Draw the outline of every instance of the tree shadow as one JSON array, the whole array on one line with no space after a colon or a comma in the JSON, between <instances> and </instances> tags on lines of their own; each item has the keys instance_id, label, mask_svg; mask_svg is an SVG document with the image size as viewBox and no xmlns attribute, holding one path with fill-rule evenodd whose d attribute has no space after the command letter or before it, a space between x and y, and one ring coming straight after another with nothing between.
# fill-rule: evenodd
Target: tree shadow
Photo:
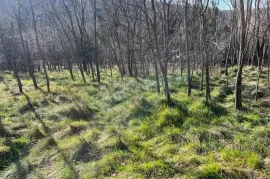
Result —
<instances>
[{"instance_id":1,"label":"tree shadow","mask_svg":"<svg viewBox=\"0 0 270 179\"><path fill-rule=\"evenodd\" d=\"M4 136L9 136L9 132L5 129L4 125L3 125L1 117L0 118L0 136L6 137Z\"/></svg>"},{"instance_id":2,"label":"tree shadow","mask_svg":"<svg viewBox=\"0 0 270 179\"><path fill-rule=\"evenodd\" d=\"M60 116L61 115L71 118L75 120L84 120L88 121L94 116L97 111L93 109L88 106L83 107L81 106L77 103L75 103L75 108L74 106L70 108L67 110L60 112Z\"/></svg>"},{"instance_id":3,"label":"tree shadow","mask_svg":"<svg viewBox=\"0 0 270 179\"><path fill-rule=\"evenodd\" d=\"M57 144L57 142L55 146L60 155L63 159L65 163L65 165L69 167L72 173L72 174L76 175L73 177L78 178L78 172L76 170L72 160L70 160L70 158L66 155L62 149L60 149L60 148Z\"/></svg>"},{"instance_id":4,"label":"tree shadow","mask_svg":"<svg viewBox=\"0 0 270 179\"><path fill-rule=\"evenodd\" d=\"M18 101L17 100L16 96L20 95L20 93L16 93L12 91L9 90L9 87L9 85L5 82L4 77L2 80L0 78L0 82L1 80L2 81L4 85L5 85L6 89L8 89L8 90L5 91L9 91L10 93L13 97L14 101Z\"/></svg>"},{"instance_id":5,"label":"tree shadow","mask_svg":"<svg viewBox=\"0 0 270 179\"><path fill-rule=\"evenodd\" d=\"M214 102L211 102L207 105L209 109L215 116L220 117L228 114L228 111L224 108L218 104Z\"/></svg>"},{"instance_id":6,"label":"tree shadow","mask_svg":"<svg viewBox=\"0 0 270 179\"><path fill-rule=\"evenodd\" d=\"M48 133L49 132L49 128L47 127L45 123L41 118L39 114L37 113L33 104L31 101L29 96L25 93L23 93L24 97L26 98L28 107L29 107L30 111L34 113L36 119L40 122L45 133Z\"/></svg>"},{"instance_id":7,"label":"tree shadow","mask_svg":"<svg viewBox=\"0 0 270 179\"><path fill-rule=\"evenodd\" d=\"M101 152L99 148L93 143L86 142L85 140L81 139L80 140L81 144L78 147L74 152L70 158L70 160L78 162L82 162L86 163L91 161L95 161L99 160L101 156Z\"/></svg>"},{"instance_id":8,"label":"tree shadow","mask_svg":"<svg viewBox=\"0 0 270 179\"><path fill-rule=\"evenodd\" d=\"M135 118L141 118L141 119L147 116L149 116L153 114L152 112L153 106L153 104L152 104L144 98L143 97L140 101L139 105L134 107L136 108L128 115L127 120L128 121L123 122L123 124L127 124L124 122L127 122L132 119Z\"/></svg>"},{"instance_id":9,"label":"tree shadow","mask_svg":"<svg viewBox=\"0 0 270 179\"><path fill-rule=\"evenodd\" d=\"M182 102L177 100L173 98L170 98L172 99L168 102L169 101L162 101L162 103L168 105L168 107L175 108L179 110L184 116L187 116L188 114L188 109L187 105Z\"/></svg>"},{"instance_id":10,"label":"tree shadow","mask_svg":"<svg viewBox=\"0 0 270 179\"><path fill-rule=\"evenodd\" d=\"M48 95L48 92L44 91L42 88L38 87L36 90L40 91L42 93L46 96Z\"/></svg>"},{"instance_id":11,"label":"tree shadow","mask_svg":"<svg viewBox=\"0 0 270 179\"><path fill-rule=\"evenodd\" d=\"M198 75L198 78L197 76L193 76L192 79L192 83L191 81L192 85L191 83L192 87L191 85L192 89L199 90L201 86L201 80Z\"/></svg>"},{"instance_id":12,"label":"tree shadow","mask_svg":"<svg viewBox=\"0 0 270 179\"><path fill-rule=\"evenodd\" d=\"M13 161L16 168L16 172L13 174L17 176L6 176L7 178L12 177L10 178L26 179L27 177L27 173L28 173L34 168L30 166L32 165L28 163L28 164L27 168L23 166L20 159L20 155L15 145L12 140L8 137L4 139L6 140L5 141L6 145L10 147L12 152L11 155L12 153L10 160Z\"/></svg>"},{"instance_id":13,"label":"tree shadow","mask_svg":"<svg viewBox=\"0 0 270 179\"><path fill-rule=\"evenodd\" d=\"M16 170L17 174L18 172L18 179L26 179L27 177L27 171L26 170L22 165L20 161L20 159L15 162Z\"/></svg>"},{"instance_id":14,"label":"tree shadow","mask_svg":"<svg viewBox=\"0 0 270 179\"><path fill-rule=\"evenodd\" d=\"M224 102L224 100L228 97L226 96L231 95L235 92L234 91L233 87L227 85L223 85L217 90L219 90L219 94L215 96L213 96L213 99L219 102Z\"/></svg>"},{"instance_id":15,"label":"tree shadow","mask_svg":"<svg viewBox=\"0 0 270 179\"><path fill-rule=\"evenodd\" d=\"M80 83L72 84L72 87L86 87L90 85L87 83L82 83L84 82Z\"/></svg>"},{"instance_id":16,"label":"tree shadow","mask_svg":"<svg viewBox=\"0 0 270 179\"><path fill-rule=\"evenodd\" d=\"M22 136L19 134L9 132L11 131L6 130L6 129L3 124L2 121L1 116L0 119L0 137L12 137L16 138Z\"/></svg>"}]
</instances>

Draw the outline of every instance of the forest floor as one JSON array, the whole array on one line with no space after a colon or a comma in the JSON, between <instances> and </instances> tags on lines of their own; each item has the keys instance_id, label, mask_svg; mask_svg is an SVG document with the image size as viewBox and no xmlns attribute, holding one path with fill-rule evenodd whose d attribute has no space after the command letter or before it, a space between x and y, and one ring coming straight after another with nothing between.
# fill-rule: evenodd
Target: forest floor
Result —
<instances>
[{"instance_id":1,"label":"forest floor","mask_svg":"<svg viewBox=\"0 0 270 179\"><path fill-rule=\"evenodd\" d=\"M204 91L199 90L200 75L194 74L192 96L187 97L185 78L178 75L170 75L169 80L172 93L172 103L169 107L165 102L163 95L155 92L155 79L137 79L126 77L122 80L115 71L112 78L109 72L102 72L102 83L100 87L97 82L83 83L77 73L77 81L72 81L67 71L50 73L52 94L47 94L44 79L41 74L37 74L40 90L33 90L32 82L28 75L21 77L25 93L22 95L18 93L16 82L10 73L0 72L0 178L64 178L134 178L270 178L270 108L266 103L270 102L270 90L266 79L267 74L265 68L262 75L260 97L259 101L255 103L253 92L255 88L257 73L256 68L246 67L244 71L244 84L243 89L244 107L243 111L235 111L234 106L233 84L235 77L235 69L230 69L229 85L224 75L211 78L212 100L207 106L204 101Z\"/></svg>"}]
</instances>

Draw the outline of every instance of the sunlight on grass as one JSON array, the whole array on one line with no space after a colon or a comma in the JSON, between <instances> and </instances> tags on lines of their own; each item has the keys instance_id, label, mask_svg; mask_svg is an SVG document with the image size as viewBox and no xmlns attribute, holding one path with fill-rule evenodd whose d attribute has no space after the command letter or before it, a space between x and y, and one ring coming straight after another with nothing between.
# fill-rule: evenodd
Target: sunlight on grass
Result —
<instances>
[{"instance_id":1,"label":"sunlight on grass","mask_svg":"<svg viewBox=\"0 0 270 179\"><path fill-rule=\"evenodd\" d=\"M22 81L24 85L25 95L17 94L16 82L10 74L3 74L5 78L12 81L7 85L0 83L0 136L0 163L1 175L12 178L27 175L27 177L78 178L203 178L237 178L246 177L250 173L259 178L269 174L269 158L270 136L269 109L244 97L244 108L242 112L233 109L234 99L234 91L233 84L227 84L225 75L214 78L211 82L211 91L212 99L207 105L205 101L204 92L199 90L200 75L194 74L192 94L189 98L186 93L186 76L169 75L172 101L168 104L162 94L156 93L154 77L148 79L124 77L123 81L115 69L111 78L109 71L102 71L102 86L89 80L87 75L88 84L84 84L76 72L76 81L71 80L68 71L54 72L50 73L52 94L46 94L46 86L42 75L37 74L38 81L44 81L39 85L41 90L34 90L30 78L26 76ZM251 79L255 74L249 73L250 67L244 68L244 74L247 78L245 90L245 95L255 90ZM235 69L229 68L229 78L233 78ZM267 88L261 88L265 95L268 95ZM262 86L266 87L268 83L262 82Z\"/></svg>"}]
</instances>

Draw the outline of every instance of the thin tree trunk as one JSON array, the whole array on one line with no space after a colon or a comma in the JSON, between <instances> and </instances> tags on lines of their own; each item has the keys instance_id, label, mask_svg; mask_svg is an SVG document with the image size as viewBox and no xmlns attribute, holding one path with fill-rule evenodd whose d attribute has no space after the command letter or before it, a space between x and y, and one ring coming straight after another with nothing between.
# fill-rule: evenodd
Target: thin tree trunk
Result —
<instances>
[{"instance_id":1,"label":"thin tree trunk","mask_svg":"<svg viewBox=\"0 0 270 179\"><path fill-rule=\"evenodd\" d=\"M155 77L156 81L156 90L159 94L160 92L160 84L158 70L158 64L154 48L153 44L150 44L151 52L154 59L153 58L154 62ZM146 4L146 0L142 1L144 2L144 10L146 19L146 23L148 32L148 36L150 40L150 42L154 42L153 37L152 37L150 28L148 16L149 16L148 11Z\"/></svg>"},{"instance_id":2,"label":"thin tree trunk","mask_svg":"<svg viewBox=\"0 0 270 179\"><path fill-rule=\"evenodd\" d=\"M161 53L161 52L158 41L157 26L157 14L155 5L155 1L153 0L151 0L151 2L153 13L153 24L152 24L154 40L157 54L157 57L160 67L164 81L164 90L167 101L168 102L172 101L171 100L170 96L170 92L168 83L167 74L167 70L166 59L162 60Z\"/></svg>"},{"instance_id":3,"label":"thin tree trunk","mask_svg":"<svg viewBox=\"0 0 270 179\"><path fill-rule=\"evenodd\" d=\"M96 0L94 0L94 33L95 49L95 57L96 67L97 79L99 84L101 83L100 74L98 54L98 48L97 33L97 13Z\"/></svg>"},{"instance_id":4,"label":"thin tree trunk","mask_svg":"<svg viewBox=\"0 0 270 179\"><path fill-rule=\"evenodd\" d=\"M190 68L191 68L189 52L189 27L188 12L189 2L190 1L186 0L185 9L185 23L186 27L185 31L186 35L186 50L187 66L187 85L188 90L187 92L189 97L191 94L191 72Z\"/></svg>"},{"instance_id":5,"label":"thin tree trunk","mask_svg":"<svg viewBox=\"0 0 270 179\"><path fill-rule=\"evenodd\" d=\"M36 78L34 74L34 70L30 54L28 42L26 39L25 44L23 41L23 45L24 43L26 47L26 51L28 64L29 68L28 66L29 73L32 79L35 89L38 89L38 84L37 86Z\"/></svg>"},{"instance_id":6,"label":"thin tree trunk","mask_svg":"<svg viewBox=\"0 0 270 179\"><path fill-rule=\"evenodd\" d=\"M46 64L46 60L41 48L39 40L37 28L35 16L34 10L32 2L32 0L29 0L31 10L32 14L33 25L35 33L36 41L38 49L40 53L43 64L44 74L45 74L47 89L48 93L50 93L50 84L49 77L47 73Z\"/></svg>"},{"instance_id":7,"label":"thin tree trunk","mask_svg":"<svg viewBox=\"0 0 270 179\"><path fill-rule=\"evenodd\" d=\"M5 41L0 33L1 37L0 35L1 39L0 37L2 44L2 45L4 52L5 58L10 62L12 70L13 70L15 78L16 78L20 94L21 93L23 93L23 90L21 81L20 76L19 76L17 67L15 62L13 58L12 57L10 58L8 54L9 53L7 48L6 47ZM1 132L1 128L0 130Z\"/></svg>"},{"instance_id":8,"label":"thin tree trunk","mask_svg":"<svg viewBox=\"0 0 270 179\"><path fill-rule=\"evenodd\" d=\"M34 73L33 65L31 59L31 58L28 47L27 41L24 40L22 29L22 25L21 12L21 3L22 2L18 1L18 15L16 15L16 21L18 25L19 34L23 50L23 56L25 61L26 59L29 74L32 79L33 83L35 89L38 89L38 87L36 79Z\"/></svg>"},{"instance_id":9,"label":"thin tree trunk","mask_svg":"<svg viewBox=\"0 0 270 179\"><path fill-rule=\"evenodd\" d=\"M211 101L210 88L210 80L209 67L209 63L208 54L207 50L206 50L205 54L206 52L205 58L206 56L205 63L205 70L206 72L205 76L206 74L205 78L206 76L205 82L206 80L206 103L207 105L210 99Z\"/></svg>"},{"instance_id":10,"label":"thin tree trunk","mask_svg":"<svg viewBox=\"0 0 270 179\"><path fill-rule=\"evenodd\" d=\"M204 62L202 62L201 73L201 82L200 83L201 87L200 85L200 90L203 91L204 81L204 70L205 66Z\"/></svg>"}]
</instances>

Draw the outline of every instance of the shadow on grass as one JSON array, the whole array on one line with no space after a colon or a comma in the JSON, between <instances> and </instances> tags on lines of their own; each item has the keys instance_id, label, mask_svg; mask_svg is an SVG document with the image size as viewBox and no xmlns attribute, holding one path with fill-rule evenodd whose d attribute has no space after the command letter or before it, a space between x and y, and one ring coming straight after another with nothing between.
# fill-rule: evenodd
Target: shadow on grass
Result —
<instances>
[{"instance_id":1,"label":"shadow on grass","mask_svg":"<svg viewBox=\"0 0 270 179\"><path fill-rule=\"evenodd\" d=\"M200 76L193 76L192 79L192 89L199 90L201 87L201 81Z\"/></svg>"},{"instance_id":2,"label":"shadow on grass","mask_svg":"<svg viewBox=\"0 0 270 179\"><path fill-rule=\"evenodd\" d=\"M44 91L42 88L38 87L37 90L38 90L42 93L47 96L48 94L48 92Z\"/></svg>"},{"instance_id":3,"label":"shadow on grass","mask_svg":"<svg viewBox=\"0 0 270 179\"><path fill-rule=\"evenodd\" d=\"M214 102L211 102L207 105L209 109L215 116L220 117L228 114L228 111L224 108L218 104Z\"/></svg>"},{"instance_id":4,"label":"shadow on grass","mask_svg":"<svg viewBox=\"0 0 270 179\"><path fill-rule=\"evenodd\" d=\"M56 146L55 146L60 155L63 159L65 163L66 167L67 165L68 167L71 171L74 176L71 177L78 178L78 172L77 172L73 163L74 162L70 160L68 156L64 153L64 151L60 149L58 145L56 143Z\"/></svg>"},{"instance_id":5,"label":"shadow on grass","mask_svg":"<svg viewBox=\"0 0 270 179\"><path fill-rule=\"evenodd\" d=\"M84 120L89 121L94 116L97 111L87 106L86 107L82 107L77 103L74 104L77 106L73 107L72 107L67 110L60 112L60 116L61 115L71 118L75 120Z\"/></svg>"},{"instance_id":6,"label":"shadow on grass","mask_svg":"<svg viewBox=\"0 0 270 179\"><path fill-rule=\"evenodd\" d=\"M23 93L23 94L27 101L27 104L29 108L31 111L32 112L34 113L36 119L40 122L45 133L48 133L49 129L46 125L44 121L42 120L40 116L36 111L32 102L31 101L29 96L25 93Z\"/></svg>"},{"instance_id":7,"label":"shadow on grass","mask_svg":"<svg viewBox=\"0 0 270 179\"><path fill-rule=\"evenodd\" d=\"M15 173L9 173L5 174L8 175L3 177L6 178L11 178L26 179L27 177L27 173L29 173L33 169L32 165L28 163L27 167L24 167L21 162L20 157L20 155L18 151L15 146L15 145L11 139L7 137L5 140L6 145L10 147L11 149L11 155L9 159L9 163L14 162L16 169ZM15 175L13 176L8 176L10 175Z\"/></svg>"},{"instance_id":8,"label":"shadow on grass","mask_svg":"<svg viewBox=\"0 0 270 179\"><path fill-rule=\"evenodd\" d=\"M95 161L99 160L101 156L101 152L100 150L95 144L86 142L85 140L80 139L80 146L75 150L70 159L70 160L78 162L84 162L86 163L91 161Z\"/></svg>"},{"instance_id":9,"label":"shadow on grass","mask_svg":"<svg viewBox=\"0 0 270 179\"><path fill-rule=\"evenodd\" d=\"M172 108L176 108L183 113L185 117L186 116L188 115L188 109L187 105L186 105L182 102L176 100L172 98L169 102L165 101L162 101L162 103L167 105Z\"/></svg>"},{"instance_id":10,"label":"shadow on grass","mask_svg":"<svg viewBox=\"0 0 270 179\"><path fill-rule=\"evenodd\" d=\"M141 102L140 100L140 105L137 107L136 107L134 111L130 114L129 119L134 118L140 118L148 116L152 114L151 110L153 106L153 105L146 100L147 99L142 98Z\"/></svg>"},{"instance_id":11,"label":"shadow on grass","mask_svg":"<svg viewBox=\"0 0 270 179\"><path fill-rule=\"evenodd\" d=\"M9 136L9 132L5 129L4 125L3 125L1 117L0 118L0 136L6 137L4 136Z\"/></svg>"}]
</instances>

